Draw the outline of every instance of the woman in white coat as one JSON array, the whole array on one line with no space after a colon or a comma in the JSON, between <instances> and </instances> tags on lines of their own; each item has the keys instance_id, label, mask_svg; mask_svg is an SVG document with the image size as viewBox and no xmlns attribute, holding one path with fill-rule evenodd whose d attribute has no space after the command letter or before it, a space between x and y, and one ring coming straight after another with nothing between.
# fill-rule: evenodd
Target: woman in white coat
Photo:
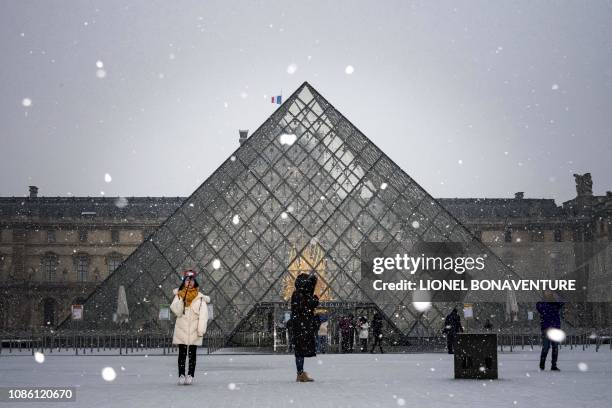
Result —
<instances>
[{"instance_id":1,"label":"woman in white coat","mask_svg":"<svg viewBox=\"0 0 612 408\"><path fill-rule=\"evenodd\" d=\"M197 347L202 345L207 326L208 312L207 304L211 299L199 292L196 277L196 273L192 270L186 270L183 275L183 281L179 288L174 290L174 298L170 307L172 311L176 316L173 338L173 344L178 345L179 349L178 361L179 385L188 385L192 383L194 377L196 362L196 353ZM187 376L185 378L185 366L187 354L189 354L189 366Z\"/></svg>"}]
</instances>

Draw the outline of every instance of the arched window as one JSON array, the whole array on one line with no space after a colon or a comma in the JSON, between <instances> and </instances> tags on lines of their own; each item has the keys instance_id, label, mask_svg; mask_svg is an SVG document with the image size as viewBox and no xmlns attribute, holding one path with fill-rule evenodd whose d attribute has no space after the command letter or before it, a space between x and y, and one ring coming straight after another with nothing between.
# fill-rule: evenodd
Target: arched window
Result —
<instances>
[{"instance_id":1,"label":"arched window","mask_svg":"<svg viewBox=\"0 0 612 408\"><path fill-rule=\"evenodd\" d=\"M86 282L88 279L88 275L90 263L90 255L83 253L77 253L74 257L74 262L77 275L77 282Z\"/></svg>"},{"instance_id":2,"label":"arched window","mask_svg":"<svg viewBox=\"0 0 612 408\"><path fill-rule=\"evenodd\" d=\"M46 253L42 260L43 279L45 279L48 281L56 281L57 279L58 257L55 253Z\"/></svg>"},{"instance_id":3,"label":"arched window","mask_svg":"<svg viewBox=\"0 0 612 408\"><path fill-rule=\"evenodd\" d=\"M45 298L43 301L43 325L53 327L56 323L55 319L56 311L56 306L57 302L52 298Z\"/></svg>"},{"instance_id":4,"label":"arched window","mask_svg":"<svg viewBox=\"0 0 612 408\"><path fill-rule=\"evenodd\" d=\"M106 260L108 268L108 275L112 274L119 266L122 262L123 260L123 256L119 253L114 252L108 255Z\"/></svg>"}]
</instances>

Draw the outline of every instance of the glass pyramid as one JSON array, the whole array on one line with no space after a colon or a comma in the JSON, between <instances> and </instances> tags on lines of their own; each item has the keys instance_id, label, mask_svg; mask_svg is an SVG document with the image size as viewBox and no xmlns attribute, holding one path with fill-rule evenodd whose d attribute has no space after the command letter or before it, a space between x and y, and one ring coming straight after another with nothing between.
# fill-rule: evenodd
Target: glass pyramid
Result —
<instances>
[{"instance_id":1,"label":"glass pyramid","mask_svg":"<svg viewBox=\"0 0 612 408\"><path fill-rule=\"evenodd\" d=\"M486 273L489 278L514 276L514 272L507 267L460 223L307 83L304 83L114 272L85 302L84 326L89 329L112 328L119 286L123 285L127 294L130 326L140 327L146 322L156 326L159 306L170 303L182 271L189 268L197 269L201 291L211 297L214 308L214 320L209 324L230 337L250 320L260 304L285 304L298 273L314 271L320 277L317 292L323 301L332 304L372 305L383 313L396 330L406 335L438 329L450 304L435 302L428 312L420 312L413 306L410 292L380 295L364 289L361 283L361 249L364 242L392 244L399 250L408 250L415 244L425 242L459 242L488 255ZM456 301L487 302L475 293ZM492 294L498 301L505 302L505 294Z\"/></svg>"}]
</instances>

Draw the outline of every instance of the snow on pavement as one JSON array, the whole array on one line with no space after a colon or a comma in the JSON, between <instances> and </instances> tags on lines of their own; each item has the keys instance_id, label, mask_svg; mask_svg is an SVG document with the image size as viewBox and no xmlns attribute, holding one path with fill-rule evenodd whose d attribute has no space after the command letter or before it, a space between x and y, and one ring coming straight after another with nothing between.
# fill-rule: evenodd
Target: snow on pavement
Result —
<instances>
[{"instance_id":1,"label":"snow on pavement","mask_svg":"<svg viewBox=\"0 0 612 408\"><path fill-rule=\"evenodd\" d=\"M52 407L231 407L396 407L401 406L425 408L432 407L607 407L612 396L612 352L604 349L597 353L593 350L571 350L563 348L560 354L560 373L538 370L539 350L499 354L499 380L453 380L452 356L445 354L383 354L322 355L306 360L305 369L317 380L313 383L295 383L295 369L293 357L289 355L199 355L195 383L191 386L176 386L176 356L86 356L46 355L43 363L39 363L31 356L9 356L5 354L0 357L0 386L77 386L77 402L53 403ZM102 370L110 366L117 375L113 381L103 380ZM38 403L27 403L29 407L44 406ZM2 407L12 404L0 403Z\"/></svg>"}]
</instances>

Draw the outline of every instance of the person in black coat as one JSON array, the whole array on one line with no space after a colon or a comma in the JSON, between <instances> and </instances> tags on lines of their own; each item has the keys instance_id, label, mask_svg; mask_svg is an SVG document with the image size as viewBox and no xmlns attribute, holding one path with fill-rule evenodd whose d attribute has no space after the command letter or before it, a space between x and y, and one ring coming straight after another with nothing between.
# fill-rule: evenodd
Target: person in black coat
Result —
<instances>
[{"instance_id":1,"label":"person in black coat","mask_svg":"<svg viewBox=\"0 0 612 408\"><path fill-rule=\"evenodd\" d=\"M313 381L303 369L305 357L312 357L316 356L316 341L315 336L317 335L318 325L315 318L314 311L319 303L318 297L314 294L317 278L314 274L310 275L302 273L298 275L295 281L295 289L291 298L291 308L292 334L297 372L296 382L309 382Z\"/></svg>"},{"instance_id":2,"label":"person in black coat","mask_svg":"<svg viewBox=\"0 0 612 408\"><path fill-rule=\"evenodd\" d=\"M545 363L549 349L552 347L552 352L551 371L560 371L557 364L559 349L559 343L553 340L548 337L548 329L561 329L561 311L565 303L556 301L554 293L550 291L546 291L544 295L544 301L539 302L535 305L540 315L542 339L542 347L539 366L541 370L545 370Z\"/></svg>"},{"instance_id":3,"label":"person in black coat","mask_svg":"<svg viewBox=\"0 0 612 408\"><path fill-rule=\"evenodd\" d=\"M379 346L381 355L383 353L382 342L382 336L383 320L382 316L380 312L376 312L373 318L372 323L372 332L374 339L374 343L370 352L373 353L377 344Z\"/></svg>"},{"instance_id":4,"label":"person in black coat","mask_svg":"<svg viewBox=\"0 0 612 408\"><path fill-rule=\"evenodd\" d=\"M456 308L454 308L449 315L446 316L445 321L445 326L443 330L447 337L447 344L448 354L454 354L453 347L454 340L457 333L463 332L463 328L461 324L461 320Z\"/></svg>"}]
</instances>

